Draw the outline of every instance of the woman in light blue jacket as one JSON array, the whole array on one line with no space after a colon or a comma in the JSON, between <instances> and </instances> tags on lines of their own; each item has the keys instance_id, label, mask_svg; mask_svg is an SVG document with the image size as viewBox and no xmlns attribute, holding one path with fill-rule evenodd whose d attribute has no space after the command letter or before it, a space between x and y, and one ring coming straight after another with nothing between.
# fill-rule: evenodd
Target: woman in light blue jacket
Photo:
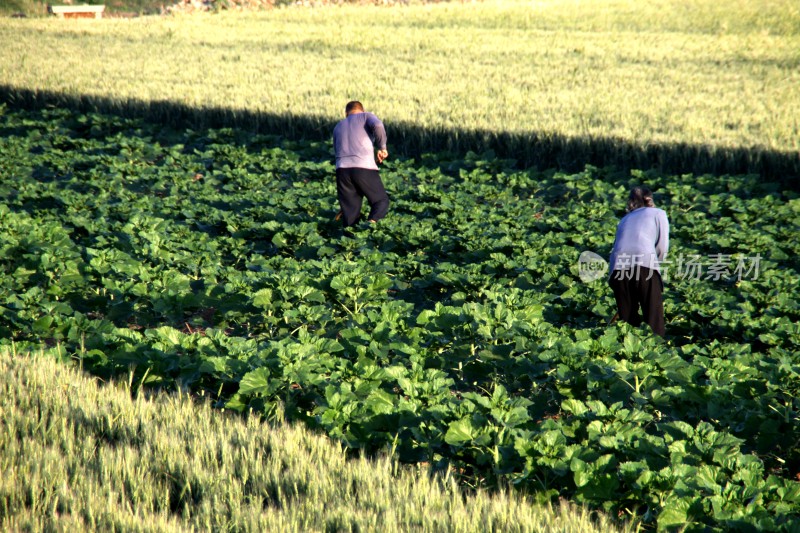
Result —
<instances>
[{"instance_id":1,"label":"woman in light blue jacket","mask_svg":"<svg viewBox=\"0 0 800 533\"><path fill-rule=\"evenodd\" d=\"M613 291L617 305L619 319L638 327L643 321L649 325L654 333L663 337L665 333L665 321L662 296L663 286L659 265L666 257L669 244L669 223L665 211L654 206L652 191L645 187L634 187L630 193L627 206L627 213L618 223L614 244L609 261L611 273L609 283ZM640 307L643 317L639 312Z\"/></svg>"}]
</instances>

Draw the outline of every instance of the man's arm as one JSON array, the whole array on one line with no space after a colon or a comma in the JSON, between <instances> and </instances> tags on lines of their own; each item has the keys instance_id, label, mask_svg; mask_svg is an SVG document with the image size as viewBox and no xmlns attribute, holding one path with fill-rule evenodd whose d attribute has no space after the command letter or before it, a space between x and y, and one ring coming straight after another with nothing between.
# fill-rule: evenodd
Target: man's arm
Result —
<instances>
[{"instance_id":1,"label":"man's arm","mask_svg":"<svg viewBox=\"0 0 800 533\"><path fill-rule=\"evenodd\" d=\"M377 116L371 113L367 113L366 126L374 144L378 148L377 155L378 164L388 157L387 144L387 137L384 125Z\"/></svg>"}]
</instances>

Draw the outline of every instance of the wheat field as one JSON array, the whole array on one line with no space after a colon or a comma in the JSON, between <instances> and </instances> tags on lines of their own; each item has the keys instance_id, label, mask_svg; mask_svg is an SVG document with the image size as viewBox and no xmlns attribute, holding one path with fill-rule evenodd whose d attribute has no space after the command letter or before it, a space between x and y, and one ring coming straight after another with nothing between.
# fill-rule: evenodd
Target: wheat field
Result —
<instances>
[{"instance_id":1,"label":"wheat field","mask_svg":"<svg viewBox=\"0 0 800 533\"><path fill-rule=\"evenodd\" d=\"M102 383L44 353L26 354L0 351L0 410L4 426L0 436L0 528L4 531L312 531L474 531L565 532L618 531L608 519L564 503L561 507L539 506L514 491L463 493L451 476L431 476L422 468L403 467L388 454L377 458L348 457L342 446L319 434L290 424L267 425L256 415L241 417L213 409L208 402L179 393L140 394L137 382Z\"/></svg>"},{"instance_id":2,"label":"wheat field","mask_svg":"<svg viewBox=\"0 0 800 533\"><path fill-rule=\"evenodd\" d=\"M169 111L174 105L207 115L222 115L229 125L244 125L292 136L325 136L349 99L360 99L392 128L396 145L430 149L475 149L494 144L529 162L577 144L590 146L575 152L575 158L607 151L623 162L631 150L646 151L655 146L697 165L704 158L746 159L743 170L755 169L771 156L788 160L790 172L800 151L800 13L799 5L791 0L717 2L712 0L639 2L631 0L500 0L477 3L411 5L403 7L345 6L276 9L264 12L99 20L5 19L0 30L0 84L7 100L20 90L28 101L43 93L119 109L145 108L166 121L184 122L185 116ZM549 148L522 153L537 142Z\"/></svg>"}]
</instances>

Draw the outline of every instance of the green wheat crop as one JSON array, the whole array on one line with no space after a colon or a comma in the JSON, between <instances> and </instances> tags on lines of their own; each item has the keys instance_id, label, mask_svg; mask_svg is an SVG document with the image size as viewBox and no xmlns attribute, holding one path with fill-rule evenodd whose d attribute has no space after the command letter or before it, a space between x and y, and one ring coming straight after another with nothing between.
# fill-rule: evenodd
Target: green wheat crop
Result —
<instances>
[{"instance_id":1,"label":"green wheat crop","mask_svg":"<svg viewBox=\"0 0 800 533\"><path fill-rule=\"evenodd\" d=\"M532 140L584 139L639 146L683 144L708 147L710 154L738 149L791 154L800 151L800 6L793 0L716 1L553 0L539 1L500 0L475 4L443 4L386 8L357 6L277 9L267 12L90 21L43 19L6 19L0 29L0 85L79 96L88 101L103 99L123 109L134 101L157 109L162 102L179 103L193 109L222 109L234 124L243 111L311 119L312 128L327 132L327 126L342 115L344 102L357 97L395 129L395 140L436 149L461 147L461 140L511 133ZM429 146L427 136L446 132L448 146ZM524 151L525 142L512 148Z\"/></svg>"},{"instance_id":2,"label":"green wheat crop","mask_svg":"<svg viewBox=\"0 0 800 533\"><path fill-rule=\"evenodd\" d=\"M539 531L580 532L613 530L609 521L574 507L548 508L537 505L512 492L463 494L450 477L431 476L422 470L405 469L389 457L348 459L343 449L326 437L292 425L268 426L255 416L241 417L221 412L181 394L132 394L137 384L102 384L47 356L13 354L7 351L0 353L0 410L3 419L0 434L0 528L4 531L113 531L220 531Z\"/></svg>"}]
</instances>

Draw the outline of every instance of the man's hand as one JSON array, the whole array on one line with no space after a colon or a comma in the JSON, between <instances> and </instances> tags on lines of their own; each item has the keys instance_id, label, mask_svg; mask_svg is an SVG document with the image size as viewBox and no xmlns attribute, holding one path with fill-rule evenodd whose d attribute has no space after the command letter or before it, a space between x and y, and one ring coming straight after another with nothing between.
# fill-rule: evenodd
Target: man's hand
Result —
<instances>
[{"instance_id":1,"label":"man's hand","mask_svg":"<svg viewBox=\"0 0 800 533\"><path fill-rule=\"evenodd\" d=\"M383 162L388 156L388 151L384 149L385 150L378 150L377 153L377 161L379 164Z\"/></svg>"}]
</instances>

